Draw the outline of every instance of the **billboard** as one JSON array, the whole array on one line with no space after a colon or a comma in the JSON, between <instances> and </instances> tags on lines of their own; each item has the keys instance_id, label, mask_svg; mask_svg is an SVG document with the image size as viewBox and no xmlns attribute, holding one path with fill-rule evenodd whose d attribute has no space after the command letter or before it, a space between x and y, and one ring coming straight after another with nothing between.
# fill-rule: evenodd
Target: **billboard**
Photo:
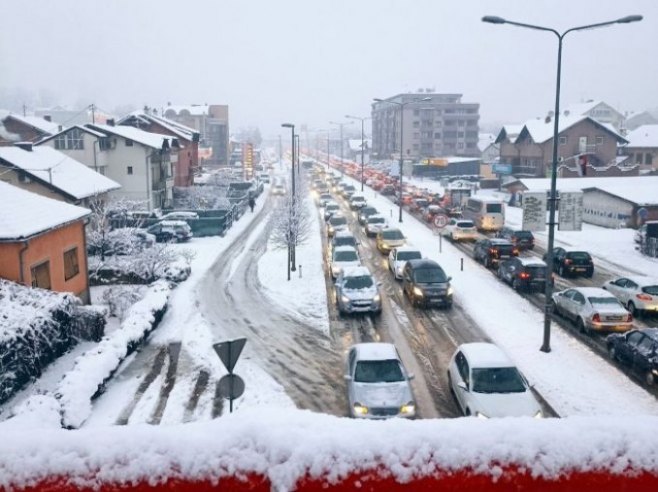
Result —
<instances>
[{"instance_id":1,"label":"billboard","mask_svg":"<svg viewBox=\"0 0 658 492\"><path fill-rule=\"evenodd\" d=\"M558 229L561 231L578 231L582 230L583 207L583 192L579 191L575 192L561 192L560 195L559 208Z\"/></svg>"},{"instance_id":2,"label":"billboard","mask_svg":"<svg viewBox=\"0 0 658 492\"><path fill-rule=\"evenodd\" d=\"M522 229L530 231L545 231L546 227L547 196L545 191L540 192L523 192L523 202L522 200L523 210Z\"/></svg>"},{"instance_id":3,"label":"billboard","mask_svg":"<svg viewBox=\"0 0 658 492\"><path fill-rule=\"evenodd\" d=\"M494 174L505 175L511 175L512 173L512 164L506 163L493 163L492 166L492 170Z\"/></svg>"}]
</instances>

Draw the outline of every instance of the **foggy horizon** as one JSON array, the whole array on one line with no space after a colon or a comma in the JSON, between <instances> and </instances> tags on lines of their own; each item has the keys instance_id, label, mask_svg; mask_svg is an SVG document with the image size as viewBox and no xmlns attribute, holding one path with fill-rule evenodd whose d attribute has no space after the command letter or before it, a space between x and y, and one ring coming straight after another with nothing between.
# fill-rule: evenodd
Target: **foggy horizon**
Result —
<instances>
[{"instance_id":1,"label":"foggy horizon","mask_svg":"<svg viewBox=\"0 0 658 492\"><path fill-rule=\"evenodd\" d=\"M637 14L645 16L642 22L568 34L563 45L561 107L591 99L603 100L621 112L639 112L658 107L658 96L654 88L658 70L649 50L655 43L657 4L647 0L629 2L548 0L495 2L480 0L461 4L423 0L414 1L310 2L291 0L252 2L192 0L183 5L169 2L119 0L103 3L62 0L48 3L27 0L19 4L6 4L0 24L0 96L5 102L12 93L65 105L95 104L103 111L147 105L158 109L171 104L228 104L230 130L257 126L265 139L281 134L280 123L289 122L315 129L335 128L329 121L344 121L344 115L370 116L371 100L432 87L438 93L461 93L463 102L480 104L480 126L496 123L518 123L548 114L554 107L557 45L554 34L507 25L483 24L483 15L495 15L519 22L542 25L560 30Z\"/></svg>"}]
</instances>

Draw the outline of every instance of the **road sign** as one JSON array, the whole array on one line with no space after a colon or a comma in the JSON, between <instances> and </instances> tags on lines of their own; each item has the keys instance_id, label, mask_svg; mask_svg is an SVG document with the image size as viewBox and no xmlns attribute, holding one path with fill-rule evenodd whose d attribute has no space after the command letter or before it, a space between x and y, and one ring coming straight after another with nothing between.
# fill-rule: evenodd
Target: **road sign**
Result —
<instances>
[{"instance_id":1,"label":"road sign","mask_svg":"<svg viewBox=\"0 0 658 492\"><path fill-rule=\"evenodd\" d=\"M213 347L229 373L231 374L247 340L245 337L233 340L214 344Z\"/></svg>"},{"instance_id":2,"label":"road sign","mask_svg":"<svg viewBox=\"0 0 658 492\"><path fill-rule=\"evenodd\" d=\"M522 229L529 231L545 231L546 225L547 196L545 191L539 192L526 192L523 193L523 200L522 202L523 208Z\"/></svg>"},{"instance_id":3,"label":"road sign","mask_svg":"<svg viewBox=\"0 0 658 492\"><path fill-rule=\"evenodd\" d=\"M220 395L225 398L231 400L239 398L244 393L245 387L244 380L240 376L233 374L229 374L224 376L219 380L217 388Z\"/></svg>"},{"instance_id":4,"label":"road sign","mask_svg":"<svg viewBox=\"0 0 658 492\"><path fill-rule=\"evenodd\" d=\"M506 163L495 163L492 165L492 169L493 173L501 175L511 175L512 173L512 164Z\"/></svg>"},{"instance_id":5,"label":"road sign","mask_svg":"<svg viewBox=\"0 0 658 492\"><path fill-rule=\"evenodd\" d=\"M559 206L558 229L561 231L578 231L582 230L583 202L583 192L578 191L576 192L561 192Z\"/></svg>"},{"instance_id":6,"label":"road sign","mask_svg":"<svg viewBox=\"0 0 658 492\"><path fill-rule=\"evenodd\" d=\"M434 225L439 228L443 228L447 225L449 221L449 217L447 215L441 214L437 214L435 218L434 219Z\"/></svg>"}]
</instances>

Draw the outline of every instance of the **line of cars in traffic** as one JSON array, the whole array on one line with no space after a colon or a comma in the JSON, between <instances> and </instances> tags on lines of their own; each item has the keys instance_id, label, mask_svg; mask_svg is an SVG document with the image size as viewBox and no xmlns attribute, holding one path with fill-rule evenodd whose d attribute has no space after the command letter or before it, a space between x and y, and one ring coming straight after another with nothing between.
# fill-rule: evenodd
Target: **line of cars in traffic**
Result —
<instances>
[{"instance_id":1,"label":"line of cars in traffic","mask_svg":"<svg viewBox=\"0 0 658 492\"><path fill-rule=\"evenodd\" d=\"M448 374L450 389L464 415L482 418L509 416L543 417L542 409L532 393L530 385L510 359L496 345L485 343L460 344L452 357ZM379 419L395 417L414 418L418 415L411 385L414 375L406 371L395 345L387 343L358 343L349 348L345 364L349 415L355 418ZM375 245L380 252L387 255L387 267L396 280L401 280L403 291L413 305L432 306L436 305L452 306L453 289L450 285L451 279L437 263L424 257L417 248L406 244L406 239L399 229L389 228L386 220L372 207L343 188L342 195L356 215L367 236L376 238ZM314 184L318 204L324 209L323 213L327 226L329 269L334 282L335 302L339 313L382 313L381 297L372 273L360 261L358 250L359 242L347 227L337 230L338 222L331 220L343 216L340 207L328 193L321 193L321 183Z\"/></svg>"}]
</instances>

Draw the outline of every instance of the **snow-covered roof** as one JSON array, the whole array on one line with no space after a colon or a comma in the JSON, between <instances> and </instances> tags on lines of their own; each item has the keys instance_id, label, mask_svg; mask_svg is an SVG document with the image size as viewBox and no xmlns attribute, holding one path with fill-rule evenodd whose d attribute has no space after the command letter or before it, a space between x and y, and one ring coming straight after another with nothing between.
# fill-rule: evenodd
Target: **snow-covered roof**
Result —
<instances>
[{"instance_id":1,"label":"snow-covered roof","mask_svg":"<svg viewBox=\"0 0 658 492\"><path fill-rule=\"evenodd\" d=\"M61 201L52 199L27 191L4 182L0 180L0 196L2 196L2 212L0 216L0 241L19 240L25 239L40 233L83 218L91 213L88 209L69 204Z\"/></svg>"},{"instance_id":2,"label":"snow-covered roof","mask_svg":"<svg viewBox=\"0 0 658 492\"><path fill-rule=\"evenodd\" d=\"M628 133L626 138L629 142L628 147L658 147L658 123L653 125L643 125Z\"/></svg>"},{"instance_id":3,"label":"snow-covered roof","mask_svg":"<svg viewBox=\"0 0 658 492\"><path fill-rule=\"evenodd\" d=\"M532 138L534 142L540 144L552 139L554 131L554 118L545 118L529 120L525 123L521 134L528 132ZM558 124L558 134L579 123L584 120L588 120L603 128L614 135L619 141L626 142L626 140L609 124L602 123L590 117L576 114L572 114L568 116L560 116Z\"/></svg>"},{"instance_id":4,"label":"snow-covered roof","mask_svg":"<svg viewBox=\"0 0 658 492\"><path fill-rule=\"evenodd\" d=\"M480 342L476 343L468 343L460 345L459 349L462 351L468 360L470 368L514 367L514 363L510 359L500 348L493 344Z\"/></svg>"},{"instance_id":5,"label":"snow-covered roof","mask_svg":"<svg viewBox=\"0 0 658 492\"><path fill-rule=\"evenodd\" d=\"M496 137L494 134L490 133L480 133L479 136L478 144L478 148L480 151L484 151L488 146L494 143L495 143Z\"/></svg>"},{"instance_id":6,"label":"snow-covered roof","mask_svg":"<svg viewBox=\"0 0 658 492\"><path fill-rule=\"evenodd\" d=\"M165 114L169 110L175 111L179 116L181 111L188 111L192 115L196 116L209 115L209 105L205 104L201 105L195 104L190 105L168 105L164 110Z\"/></svg>"},{"instance_id":7,"label":"snow-covered roof","mask_svg":"<svg viewBox=\"0 0 658 492\"><path fill-rule=\"evenodd\" d=\"M658 278L647 277L641 276L624 276L624 278L630 279L641 287L658 285Z\"/></svg>"},{"instance_id":8,"label":"snow-covered roof","mask_svg":"<svg viewBox=\"0 0 658 492\"><path fill-rule=\"evenodd\" d=\"M610 292L599 287L574 287L573 289L581 293L586 297L595 296L600 297L604 297L615 298L615 296Z\"/></svg>"},{"instance_id":9,"label":"snow-covered roof","mask_svg":"<svg viewBox=\"0 0 658 492\"><path fill-rule=\"evenodd\" d=\"M585 115L594 108L604 101L598 100L590 100L590 101L572 104L562 108L561 113L564 115Z\"/></svg>"},{"instance_id":10,"label":"snow-covered roof","mask_svg":"<svg viewBox=\"0 0 658 492\"><path fill-rule=\"evenodd\" d=\"M399 359L394 345L389 343L361 343L354 346L357 350L359 359L364 360L384 360Z\"/></svg>"},{"instance_id":11,"label":"snow-covered roof","mask_svg":"<svg viewBox=\"0 0 658 492\"><path fill-rule=\"evenodd\" d=\"M177 137L148 132L129 126L115 126L94 124L96 125L86 125L94 129L107 133L116 135L156 149L161 149L165 140L170 143Z\"/></svg>"},{"instance_id":12,"label":"snow-covered roof","mask_svg":"<svg viewBox=\"0 0 658 492\"><path fill-rule=\"evenodd\" d=\"M147 124L151 123L155 123L167 129L176 135L186 140L192 140L194 134L199 132L195 129L187 126L170 119L156 115L147 114L142 111L135 111L117 121L119 125L122 125L131 118L135 118Z\"/></svg>"},{"instance_id":13,"label":"snow-covered roof","mask_svg":"<svg viewBox=\"0 0 658 492\"><path fill-rule=\"evenodd\" d=\"M59 132L59 125L56 123L48 121L43 118L34 116L23 116L15 113L11 113L6 117L14 119L26 125L33 127L42 132L48 134L53 134Z\"/></svg>"},{"instance_id":14,"label":"snow-covered roof","mask_svg":"<svg viewBox=\"0 0 658 492\"><path fill-rule=\"evenodd\" d=\"M11 147L0 147L0 158L33 177L50 184L77 200L83 199L99 193L104 193L121 187L118 183L94 171L85 165L61 152L48 146L33 146L31 151L15 146Z\"/></svg>"},{"instance_id":15,"label":"snow-covered roof","mask_svg":"<svg viewBox=\"0 0 658 492\"><path fill-rule=\"evenodd\" d=\"M496 139L495 142L499 142L502 138L503 133L511 143L515 143L516 139L522 130L524 125L514 124L507 124L503 126Z\"/></svg>"}]
</instances>

